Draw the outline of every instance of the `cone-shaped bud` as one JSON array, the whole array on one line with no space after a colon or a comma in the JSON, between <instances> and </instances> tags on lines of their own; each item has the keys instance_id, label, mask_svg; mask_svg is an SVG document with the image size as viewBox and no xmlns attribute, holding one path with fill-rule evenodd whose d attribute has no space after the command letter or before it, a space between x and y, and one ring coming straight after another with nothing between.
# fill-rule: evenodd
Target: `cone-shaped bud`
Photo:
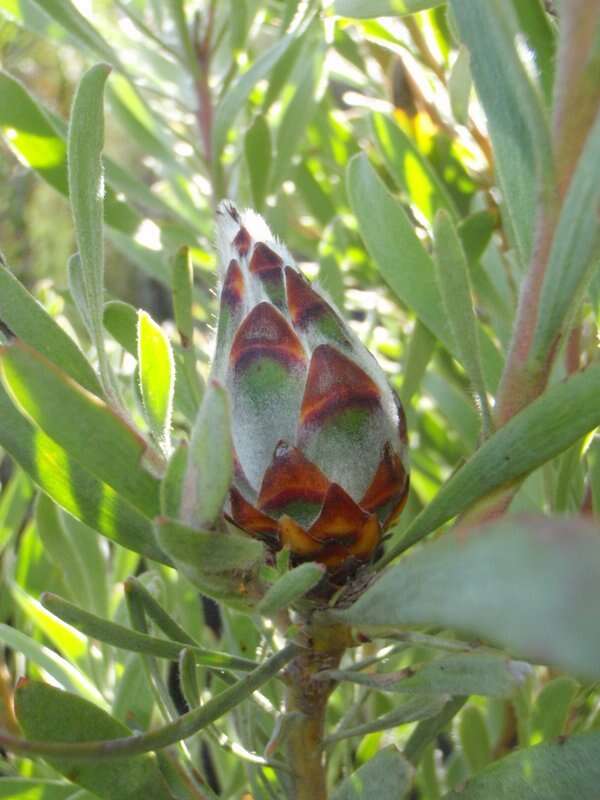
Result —
<instances>
[{"instance_id":1,"label":"cone-shaped bud","mask_svg":"<svg viewBox=\"0 0 600 800\"><path fill-rule=\"evenodd\" d=\"M384 532L400 512L408 492L405 419L401 406L376 362L345 323L331 303L299 273L288 250L273 237L263 220L252 211L239 212L228 201L219 206L217 234L221 273L219 322L213 371L225 385L231 397L235 476L226 511L232 523L251 536L263 540L271 550L289 548L293 564L313 560L325 565L332 580L338 583L376 555Z\"/></svg>"}]
</instances>

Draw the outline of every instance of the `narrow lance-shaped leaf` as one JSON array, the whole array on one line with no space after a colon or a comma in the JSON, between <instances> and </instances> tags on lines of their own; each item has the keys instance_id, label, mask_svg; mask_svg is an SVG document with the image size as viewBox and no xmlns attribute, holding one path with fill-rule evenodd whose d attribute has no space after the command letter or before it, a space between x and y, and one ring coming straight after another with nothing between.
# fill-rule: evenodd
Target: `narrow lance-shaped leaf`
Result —
<instances>
[{"instance_id":1,"label":"narrow lance-shaped leaf","mask_svg":"<svg viewBox=\"0 0 600 800\"><path fill-rule=\"evenodd\" d=\"M0 264L0 319L14 334L43 355L50 361L63 370L86 389L96 394L101 392L100 384L92 367L76 344L45 310L27 291L7 267Z\"/></svg>"},{"instance_id":2,"label":"narrow lance-shaped leaf","mask_svg":"<svg viewBox=\"0 0 600 800\"><path fill-rule=\"evenodd\" d=\"M371 117L371 128L378 149L386 166L399 186L408 196L412 204L431 222L438 210L444 208L455 218L458 216L454 201L426 157L397 124L386 115L378 113Z\"/></svg>"},{"instance_id":3,"label":"narrow lance-shaped leaf","mask_svg":"<svg viewBox=\"0 0 600 800\"><path fill-rule=\"evenodd\" d=\"M193 651L198 662L217 669L232 669L247 671L256 667L256 663L248 659L236 657L199 647L193 644L163 639L135 631L86 611L52 593L46 593L41 597L44 607L89 637L128 651L137 652L174 660L178 658L182 648L187 647Z\"/></svg>"},{"instance_id":4,"label":"narrow lance-shaped leaf","mask_svg":"<svg viewBox=\"0 0 600 800\"><path fill-rule=\"evenodd\" d=\"M196 355L194 345L194 330L192 306L193 302L193 267L189 248L186 246L179 249L173 261L172 274L172 291L175 322L179 334L182 351L182 358L185 378L196 404L199 404L203 391L203 383L198 373L196 365Z\"/></svg>"},{"instance_id":5,"label":"narrow lance-shaped leaf","mask_svg":"<svg viewBox=\"0 0 600 800\"><path fill-rule=\"evenodd\" d=\"M28 738L59 742L80 742L93 739L107 739L126 736L130 733L127 727L93 704L76 695L64 692L42 683L25 680L17 687L15 695L15 713L20 724ZM172 800L172 796L156 764L155 757L147 754L119 760L118 768L107 769L106 765L97 763L76 764L66 759L53 759L49 762L57 771L98 796L107 800Z\"/></svg>"},{"instance_id":6,"label":"narrow lance-shaped leaf","mask_svg":"<svg viewBox=\"0 0 600 800\"><path fill-rule=\"evenodd\" d=\"M343 781L332 795L332 800L361 800L369 796L375 797L379 800L401 800L406 797L412 783L413 770L411 766L393 745L380 751L355 772Z\"/></svg>"},{"instance_id":7,"label":"narrow lance-shaped leaf","mask_svg":"<svg viewBox=\"0 0 600 800\"><path fill-rule=\"evenodd\" d=\"M563 800L568 797L592 800L596 796L600 775L600 762L597 756L600 745L600 732L596 731L568 737L563 741L521 749L489 765L468 781L461 789L444 795L444 800L488 800L492 797L496 800L537 800L542 797L546 800Z\"/></svg>"},{"instance_id":8,"label":"narrow lance-shaped leaf","mask_svg":"<svg viewBox=\"0 0 600 800\"><path fill-rule=\"evenodd\" d=\"M600 366L595 365L565 381L552 387L492 435L464 466L457 471L443 486L430 504L416 517L400 540L393 544L379 564L383 565L483 497L500 488L519 480L535 469L553 458L600 424L600 409L597 399L600 392Z\"/></svg>"},{"instance_id":9,"label":"narrow lance-shaped leaf","mask_svg":"<svg viewBox=\"0 0 600 800\"><path fill-rule=\"evenodd\" d=\"M83 321L90 324L90 333L97 349L102 380L105 390L111 398L116 397L116 390L104 348L103 328L104 256L103 225L103 207L104 183L101 157L104 141L103 90L111 68L105 64L98 64L91 68L81 80L72 107L68 138L69 192L80 256L81 276L77 280L83 291L87 310Z\"/></svg>"},{"instance_id":10,"label":"narrow lance-shaped leaf","mask_svg":"<svg viewBox=\"0 0 600 800\"><path fill-rule=\"evenodd\" d=\"M188 466L184 484L184 489L181 513L183 520L199 527L211 526L217 519L222 510L233 475L233 463L229 405L226 390L214 380L207 387L202 403L193 427L188 456Z\"/></svg>"},{"instance_id":11,"label":"narrow lance-shaped leaf","mask_svg":"<svg viewBox=\"0 0 600 800\"><path fill-rule=\"evenodd\" d=\"M439 339L450 352L458 354L436 282L433 261L418 238L406 214L398 202L392 197L375 172L366 155L362 154L353 158L348 166L347 183L350 202L357 219L360 231L369 252L376 263L382 275L399 298L410 307L435 336ZM480 342L486 381L492 391L499 379L503 361L492 342L482 330Z\"/></svg>"},{"instance_id":12,"label":"narrow lance-shaped leaf","mask_svg":"<svg viewBox=\"0 0 600 800\"><path fill-rule=\"evenodd\" d=\"M552 182L551 148L549 126L540 93L529 77L516 49L515 40L518 30L512 6L502 0L473 3L469 0L450 0L450 6L455 16L461 37L468 48L471 56L471 68L476 89L487 117L489 130L495 154L495 164L502 193L509 231L522 264L526 265L530 258L538 190L546 191Z\"/></svg>"},{"instance_id":13,"label":"narrow lance-shaped leaf","mask_svg":"<svg viewBox=\"0 0 600 800\"><path fill-rule=\"evenodd\" d=\"M448 90L451 107L454 118L457 122L463 125L467 123L469 115L469 102L472 86L469 51L461 44L456 59L452 67L448 81Z\"/></svg>"},{"instance_id":14,"label":"narrow lance-shaped leaf","mask_svg":"<svg viewBox=\"0 0 600 800\"><path fill-rule=\"evenodd\" d=\"M175 378L175 371L172 350L168 339L161 327L144 311L139 311L138 316L138 360L141 395L148 423L155 439L165 454L170 453L172 407Z\"/></svg>"},{"instance_id":15,"label":"narrow lance-shaped leaf","mask_svg":"<svg viewBox=\"0 0 600 800\"><path fill-rule=\"evenodd\" d=\"M554 235L549 261L544 275L533 345L532 358L543 361L559 334L565 334L590 279L600 260L600 228L598 221L600 214L600 114L587 137L586 144L570 184Z\"/></svg>"},{"instance_id":16,"label":"narrow lance-shaped leaf","mask_svg":"<svg viewBox=\"0 0 600 800\"><path fill-rule=\"evenodd\" d=\"M125 547L164 563L170 563L167 557L156 544L150 520L122 498L108 485L97 478L76 459L42 431L36 428L17 410L0 383L0 443L30 477L59 505L90 527Z\"/></svg>"},{"instance_id":17,"label":"narrow lance-shaped leaf","mask_svg":"<svg viewBox=\"0 0 600 800\"><path fill-rule=\"evenodd\" d=\"M262 664L242 679L201 706L188 712L169 724L145 734L138 734L115 739L86 741L80 741L70 744L38 739L31 741L0 733L0 744L13 752L24 754L37 754L42 756L67 758L71 761L90 762L101 760L120 759L161 749L191 736L237 706L273 677L301 651L301 646L291 643L271 656Z\"/></svg>"},{"instance_id":18,"label":"narrow lance-shaped leaf","mask_svg":"<svg viewBox=\"0 0 600 800\"><path fill-rule=\"evenodd\" d=\"M600 638L598 634L596 610L600 601L600 539L597 526L579 519L520 518L516 517L465 532L451 532L390 569L348 610L335 612L335 617L365 630L382 630L409 625L437 625L480 636L505 647L518 656L553 665L587 678L596 679L600 676Z\"/></svg>"},{"instance_id":19,"label":"narrow lance-shaped leaf","mask_svg":"<svg viewBox=\"0 0 600 800\"><path fill-rule=\"evenodd\" d=\"M411 14L441 5L446 0L335 0L334 9L337 15L358 18L371 18L383 16L399 16Z\"/></svg>"},{"instance_id":20,"label":"narrow lance-shaped leaf","mask_svg":"<svg viewBox=\"0 0 600 800\"><path fill-rule=\"evenodd\" d=\"M414 694L473 695L504 697L512 695L531 672L531 667L523 662L511 661L503 656L477 653L467 654L461 653L442 657L428 662L418 668L410 668L396 672L370 673L366 674L355 670L327 670L323 675L336 681L345 681L383 691Z\"/></svg>"},{"instance_id":21,"label":"narrow lance-shaped leaf","mask_svg":"<svg viewBox=\"0 0 600 800\"><path fill-rule=\"evenodd\" d=\"M451 326L462 363L470 379L477 402L478 408L482 416L484 437L489 435L492 429L492 421L481 364L478 332L469 279L468 264L457 232L448 214L441 209L436 216L434 227L434 262L437 268L437 276L446 313Z\"/></svg>"},{"instance_id":22,"label":"narrow lance-shaped leaf","mask_svg":"<svg viewBox=\"0 0 600 800\"><path fill-rule=\"evenodd\" d=\"M315 587L324 576L326 571L323 565L312 562L308 562L297 567L284 574L268 591L257 606L257 612L269 616L301 599L305 594Z\"/></svg>"},{"instance_id":23,"label":"narrow lance-shaped leaf","mask_svg":"<svg viewBox=\"0 0 600 800\"><path fill-rule=\"evenodd\" d=\"M159 482L143 469L141 462L148 453L147 444L139 434L130 427L105 403L79 386L63 372L22 342L17 341L0 351L3 380L17 403L45 433L66 449L68 453L149 517L156 515L159 510Z\"/></svg>"},{"instance_id":24,"label":"narrow lance-shaped leaf","mask_svg":"<svg viewBox=\"0 0 600 800\"><path fill-rule=\"evenodd\" d=\"M262 211L268 187L271 165L272 149L270 129L264 115L258 115L247 132L244 141L246 162L248 169L253 202L257 211Z\"/></svg>"},{"instance_id":25,"label":"narrow lance-shaped leaf","mask_svg":"<svg viewBox=\"0 0 600 800\"><path fill-rule=\"evenodd\" d=\"M358 725L345 728L340 728L333 733L325 737L324 744L331 744L337 741L374 732L386 730L405 724L432 717L441 711L448 698L443 695L417 695L403 703L389 713L382 715L371 721Z\"/></svg>"}]
</instances>

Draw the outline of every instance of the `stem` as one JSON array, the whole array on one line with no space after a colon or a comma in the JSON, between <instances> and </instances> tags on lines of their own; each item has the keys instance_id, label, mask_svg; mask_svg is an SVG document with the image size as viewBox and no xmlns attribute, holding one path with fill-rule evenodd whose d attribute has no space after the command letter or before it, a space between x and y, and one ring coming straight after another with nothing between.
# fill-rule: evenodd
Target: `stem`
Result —
<instances>
[{"instance_id":1,"label":"stem","mask_svg":"<svg viewBox=\"0 0 600 800\"><path fill-rule=\"evenodd\" d=\"M323 670L336 668L339 663L348 641L348 629L341 626L318 627L314 626L306 629L311 647L297 656L286 670L285 679L287 684L286 701L286 713L300 712L287 737L287 761L292 773L292 790L289 796L294 800L327 800L323 745L325 717L328 699L336 684L330 680L315 680L315 675Z\"/></svg>"}]
</instances>

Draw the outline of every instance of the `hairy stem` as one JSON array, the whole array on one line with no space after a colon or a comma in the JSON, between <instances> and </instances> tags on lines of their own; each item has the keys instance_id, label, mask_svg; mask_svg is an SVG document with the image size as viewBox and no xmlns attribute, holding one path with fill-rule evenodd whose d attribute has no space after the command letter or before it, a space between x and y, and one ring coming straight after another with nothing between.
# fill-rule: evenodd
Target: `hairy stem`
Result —
<instances>
[{"instance_id":1,"label":"hairy stem","mask_svg":"<svg viewBox=\"0 0 600 800\"><path fill-rule=\"evenodd\" d=\"M329 680L320 680L315 677L320 671L337 667L347 643L348 632L345 627L328 626L324 627L309 627L307 631L310 648L300 653L290 664L286 671L285 679L287 684L286 701L286 713L297 713L297 718L290 731L287 740L287 760L292 773L292 790L290 797L294 800L327 800L323 743L327 702L336 682Z\"/></svg>"}]
</instances>

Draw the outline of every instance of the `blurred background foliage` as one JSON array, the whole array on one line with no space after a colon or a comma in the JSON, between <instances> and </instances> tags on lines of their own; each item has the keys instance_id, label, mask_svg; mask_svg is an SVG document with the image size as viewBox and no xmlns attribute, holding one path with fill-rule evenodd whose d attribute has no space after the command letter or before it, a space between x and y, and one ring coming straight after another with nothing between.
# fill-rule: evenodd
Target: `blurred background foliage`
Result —
<instances>
[{"instance_id":1,"label":"blurred background foliage","mask_svg":"<svg viewBox=\"0 0 600 800\"><path fill-rule=\"evenodd\" d=\"M405 527L479 444L481 425L464 369L413 311L410 285L389 286L363 244L346 184L350 159L362 151L406 213L421 244L430 252L435 212L444 208L456 223L468 261L477 318L490 346L481 353L492 396L510 339L520 283L526 266L507 229L485 117L473 91L468 51L458 41L452 16L443 2L378 0L188 0L91 0L72 4L43 0L0 0L0 248L16 275L60 323L90 348L67 289L67 260L76 248L66 185L65 126L77 82L88 65L102 59L113 66L106 94L106 296L146 309L174 336L169 286L172 257L181 245L190 245L194 267L195 342L201 362L208 363L215 319L215 256L212 245L215 204L224 196L260 211L311 279L316 277L384 367L408 410L413 488L400 527ZM126 621L121 580L142 570L139 555L111 544L42 498L32 513L33 484L4 457L1 468L0 547L4 580L0 589L0 627L17 672L37 675L82 694L134 728L144 730L157 711L139 661L94 643L46 611L37 600L42 591L53 591L100 615ZM598 696L595 689L541 667L508 701L503 697L472 697L453 725L454 737L444 732L425 750L413 796L434 800L516 746L536 744L570 732L598 727ZM225 796L240 797L251 773L255 797L270 795L272 778L253 755L269 734L271 697L249 722L247 710L209 730L194 743L202 756L202 775ZM546 512L588 511L600 508L600 448L588 438L527 478L510 509ZM170 569L158 566L145 582L199 641L252 658L267 633L241 614L220 614ZM555 4L532 0L506 0L520 24L519 55L548 99L552 89L557 30ZM577 321L575 342L556 363L556 379L595 358L599 287L593 282ZM332 781L372 757L386 741L406 741L411 725L385 732L363 733L331 751L329 770ZM331 720L346 723L349 704L358 721L375 719L395 707L389 696L346 686L332 697ZM0 763L6 775L54 777L54 771L23 759ZM183 706L173 668L164 675L176 710ZM388 251L388 263L402 274L407 256L400 247ZM133 366L113 342L113 358L132 374Z\"/></svg>"}]
</instances>

